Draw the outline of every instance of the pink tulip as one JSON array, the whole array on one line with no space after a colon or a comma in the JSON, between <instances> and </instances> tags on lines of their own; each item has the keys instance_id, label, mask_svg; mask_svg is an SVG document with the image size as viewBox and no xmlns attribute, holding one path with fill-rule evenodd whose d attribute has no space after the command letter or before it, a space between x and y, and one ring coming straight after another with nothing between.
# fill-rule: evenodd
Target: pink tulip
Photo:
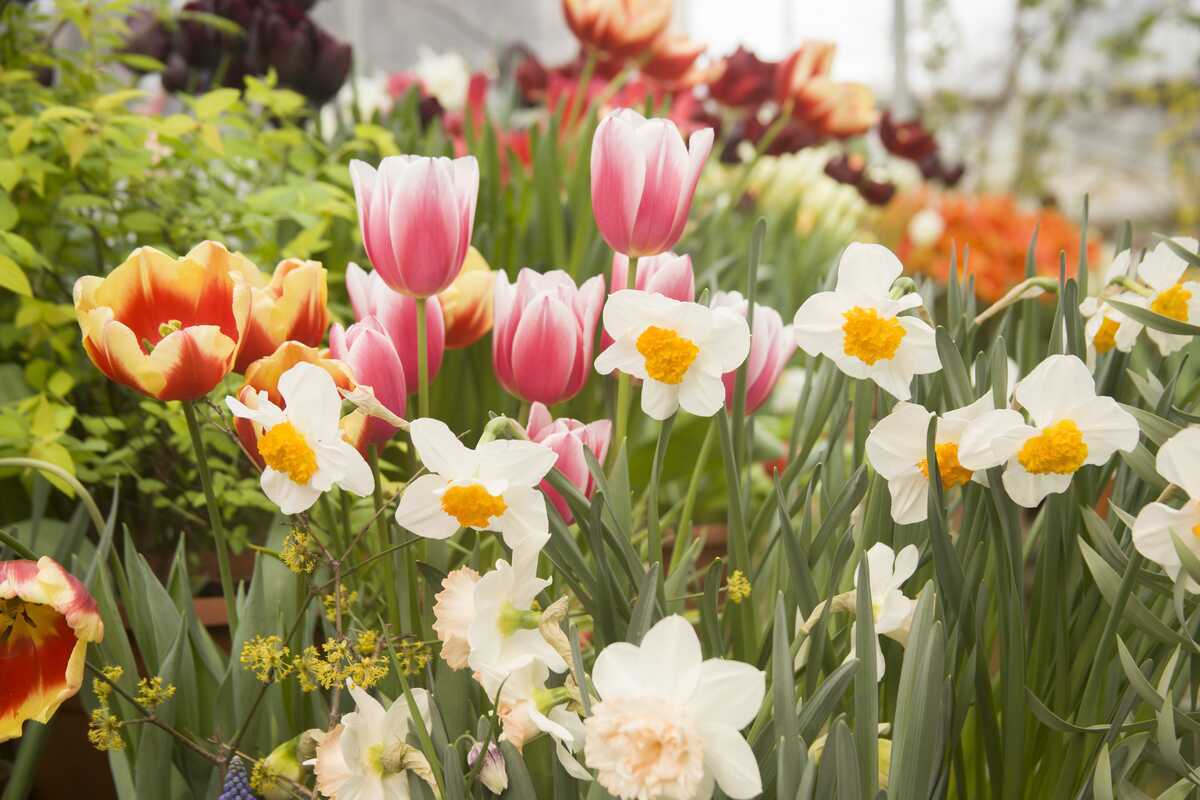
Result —
<instances>
[{"instance_id":1,"label":"pink tulip","mask_svg":"<svg viewBox=\"0 0 1200 800\"><path fill-rule=\"evenodd\" d=\"M642 258L638 262L634 289L661 294L669 298L683 302L694 302L695 288L693 266L690 256L668 252ZM629 257L614 251L610 290L615 292L627 287ZM614 340L602 329L601 338L601 350L606 349Z\"/></svg>"},{"instance_id":2,"label":"pink tulip","mask_svg":"<svg viewBox=\"0 0 1200 800\"><path fill-rule=\"evenodd\" d=\"M786 364L796 349L796 343L789 327L785 326L779 313L773 308L759 304L755 304L750 353L747 363L745 413L750 414L757 410L769 396ZM717 292L710 303L711 307L728 309L745 317L748 303L739 292ZM732 409L735 389L736 370L722 375L726 393L726 407Z\"/></svg>"},{"instance_id":3,"label":"pink tulip","mask_svg":"<svg viewBox=\"0 0 1200 800\"><path fill-rule=\"evenodd\" d=\"M413 297L396 292L387 286L378 270L367 273L354 263L347 265L345 283L356 317L360 322L372 316L392 343L403 367L403 378L410 393L418 390L416 302ZM430 297L426 303L426 350L429 382L433 382L442 364L445 347L444 321L440 303L436 297Z\"/></svg>"},{"instance_id":4,"label":"pink tulip","mask_svg":"<svg viewBox=\"0 0 1200 800\"><path fill-rule=\"evenodd\" d=\"M377 170L359 160L351 160L350 171L355 191L363 240L368 257L387 285L397 292L421 298L436 294L449 286L460 271L470 243L479 184L478 165L474 157L451 159L403 155L384 158Z\"/></svg>"},{"instance_id":5,"label":"pink tulip","mask_svg":"<svg viewBox=\"0 0 1200 800\"><path fill-rule=\"evenodd\" d=\"M610 441L612 424L609 420L600 420L585 424L577 420L568 418L553 419L547 407L539 402L534 402L531 408L526 433L531 440L542 444L553 450L558 456L555 466L576 487L589 499L592 495L595 485L584 454L584 448L591 450L598 462L604 463ZM548 481L543 480L540 486L542 492L553 505L564 520L569 523L574 519L566 502L557 491L551 488Z\"/></svg>"},{"instance_id":6,"label":"pink tulip","mask_svg":"<svg viewBox=\"0 0 1200 800\"><path fill-rule=\"evenodd\" d=\"M559 270L544 273L522 268L515 284L510 284L506 273L497 272L494 298L493 365L496 376L507 391L528 402L539 402L551 405L571 398L581 390L590 372L596 327L605 295L604 279L597 275L578 287L566 272Z\"/></svg>"},{"instance_id":7,"label":"pink tulip","mask_svg":"<svg viewBox=\"0 0 1200 800\"><path fill-rule=\"evenodd\" d=\"M605 118L595 132L591 155L591 183L593 208L597 225L606 242L616 251L631 256L655 255L669 250L678 242L686 223L701 170L712 148L714 134L711 128L693 132L685 148L682 136L672 121L657 118L648 120L632 109L620 109Z\"/></svg>"},{"instance_id":8,"label":"pink tulip","mask_svg":"<svg viewBox=\"0 0 1200 800\"><path fill-rule=\"evenodd\" d=\"M368 386L372 389L376 399L394 414L403 417L406 411L407 391L401 360L391 340L375 317L369 316L345 329L339 324L333 324L329 335L330 355L347 365L353 374L356 384ZM368 445L386 442L395 434L396 428L376 417L369 417L353 445L364 451Z\"/></svg>"}]
</instances>

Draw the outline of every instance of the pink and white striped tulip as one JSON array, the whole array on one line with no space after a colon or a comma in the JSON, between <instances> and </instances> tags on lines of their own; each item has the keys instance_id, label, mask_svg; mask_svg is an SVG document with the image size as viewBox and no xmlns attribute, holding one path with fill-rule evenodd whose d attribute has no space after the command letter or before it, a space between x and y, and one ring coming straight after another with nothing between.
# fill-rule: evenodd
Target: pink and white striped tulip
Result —
<instances>
[{"instance_id":1,"label":"pink and white striped tulip","mask_svg":"<svg viewBox=\"0 0 1200 800\"><path fill-rule=\"evenodd\" d=\"M610 420L599 420L586 424L577 420L568 418L553 419L548 408L540 402L534 402L531 408L526 430L529 439L553 450L558 456L555 466L577 488L589 499L596 487L585 457L584 448L591 450L598 462L604 463L611 438L612 424ZM565 521L569 523L573 520L573 515L565 500L550 484L548 480L543 480L539 488Z\"/></svg>"},{"instance_id":2,"label":"pink and white striped tulip","mask_svg":"<svg viewBox=\"0 0 1200 800\"><path fill-rule=\"evenodd\" d=\"M345 329L339 324L334 324L329 332L330 355L350 367L356 384L370 387L378 401L394 414L401 417L405 415L408 392L401 360L392 341L376 318L369 316ZM397 432L395 427L376 417L367 417L355 433L356 441L352 442L359 451L365 451L367 446L388 441Z\"/></svg>"},{"instance_id":3,"label":"pink and white striped tulip","mask_svg":"<svg viewBox=\"0 0 1200 800\"><path fill-rule=\"evenodd\" d=\"M527 402L539 402L550 405L569 399L581 390L590 372L596 327L605 297L604 279L596 275L577 288L572 278L562 270L541 273L527 268L520 270L516 284L510 284L506 274L498 271L495 284L493 341L493 367L498 380L507 391Z\"/></svg>"},{"instance_id":4,"label":"pink and white striped tulip","mask_svg":"<svg viewBox=\"0 0 1200 800\"><path fill-rule=\"evenodd\" d=\"M352 262L347 266L345 283L356 318L360 322L372 316L392 343L402 365L405 385L410 394L418 390L418 362L416 312L416 300L412 297L389 289L378 269L368 273ZM445 346L444 320L439 300L431 296L426 303L426 344L428 377L431 384L435 378L443 361Z\"/></svg>"},{"instance_id":5,"label":"pink and white striped tulip","mask_svg":"<svg viewBox=\"0 0 1200 800\"><path fill-rule=\"evenodd\" d=\"M750 351L747 363L745 413L754 413L767 399L796 348L796 343L790 328L785 326L780 314L773 308L760 304L755 304ZM716 292L710 304L714 308L726 308L745 317L747 313L748 303L739 292ZM735 389L736 370L723 374L722 379L725 387L727 408L732 409Z\"/></svg>"},{"instance_id":6,"label":"pink and white striped tulip","mask_svg":"<svg viewBox=\"0 0 1200 800\"><path fill-rule=\"evenodd\" d=\"M416 297L429 297L447 288L459 274L470 244L479 184L479 171L476 159L470 156L454 159L401 155L384 158L377 169L362 161L352 160L349 168L355 192L364 246L374 267L392 290Z\"/></svg>"},{"instance_id":7,"label":"pink and white striped tulip","mask_svg":"<svg viewBox=\"0 0 1200 800\"><path fill-rule=\"evenodd\" d=\"M591 155L591 184L594 215L601 234L612 249L629 256L647 256L667 252L679 241L686 223L701 170L712 148L714 133L710 127L692 133L685 148L682 136L673 122L661 118L647 119L632 109L619 109L602 120L595 133Z\"/></svg>"}]
</instances>

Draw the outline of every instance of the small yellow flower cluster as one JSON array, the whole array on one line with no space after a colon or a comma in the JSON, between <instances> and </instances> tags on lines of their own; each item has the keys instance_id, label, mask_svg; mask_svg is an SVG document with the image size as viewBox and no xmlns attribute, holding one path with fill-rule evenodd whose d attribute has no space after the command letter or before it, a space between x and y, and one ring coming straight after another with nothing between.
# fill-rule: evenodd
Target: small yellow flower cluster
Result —
<instances>
[{"instance_id":1,"label":"small yellow flower cluster","mask_svg":"<svg viewBox=\"0 0 1200 800\"><path fill-rule=\"evenodd\" d=\"M264 761L260 760L254 763L249 780L250 787L256 794L264 795L277 789L279 776Z\"/></svg>"},{"instance_id":2,"label":"small yellow flower cluster","mask_svg":"<svg viewBox=\"0 0 1200 800\"><path fill-rule=\"evenodd\" d=\"M100 706L91 712L87 736L90 743L99 751L122 750L125 746L125 741L121 733L122 721L110 711L109 702L113 688L110 682L115 682L123 676L123 669L119 666L108 666L101 671L107 680L93 679L92 690Z\"/></svg>"},{"instance_id":3,"label":"small yellow flower cluster","mask_svg":"<svg viewBox=\"0 0 1200 800\"><path fill-rule=\"evenodd\" d=\"M244 644L240 656L240 662L245 669L252 670L260 681L266 683L281 680L289 675L294 667L290 659L290 650L284 643L280 636L272 634L268 636L258 635Z\"/></svg>"},{"instance_id":4,"label":"small yellow flower cluster","mask_svg":"<svg viewBox=\"0 0 1200 800\"><path fill-rule=\"evenodd\" d=\"M428 645L420 641L406 639L401 641L396 650L396 659L400 670L403 675L408 676L419 674L427 665L431 657Z\"/></svg>"},{"instance_id":5,"label":"small yellow flower cluster","mask_svg":"<svg viewBox=\"0 0 1200 800\"><path fill-rule=\"evenodd\" d=\"M151 679L143 678L139 680L136 702L143 707L148 709L156 707L170 700L176 692L176 687L171 684L165 684L161 677L157 676Z\"/></svg>"},{"instance_id":6,"label":"small yellow flower cluster","mask_svg":"<svg viewBox=\"0 0 1200 800\"><path fill-rule=\"evenodd\" d=\"M379 638L375 630L364 630L358 634L355 647L360 656L370 656L375 654L378 648Z\"/></svg>"},{"instance_id":7,"label":"small yellow flower cluster","mask_svg":"<svg viewBox=\"0 0 1200 800\"><path fill-rule=\"evenodd\" d=\"M343 614L347 613L350 607L358 601L358 591L352 591L347 593L339 586L335 592L323 595L323 603L327 620L335 623L339 610Z\"/></svg>"},{"instance_id":8,"label":"small yellow flower cluster","mask_svg":"<svg viewBox=\"0 0 1200 800\"><path fill-rule=\"evenodd\" d=\"M317 558L317 553L312 547L311 535L295 527L284 539L280 555L281 560L290 571L297 574L311 574L316 566Z\"/></svg>"},{"instance_id":9,"label":"small yellow flower cluster","mask_svg":"<svg viewBox=\"0 0 1200 800\"><path fill-rule=\"evenodd\" d=\"M387 675L387 662L385 657L375 654L375 648L364 652L362 642L365 636L376 637L374 632L368 631L359 635L356 650L360 655L356 659L348 640L329 640L323 643L320 649L315 646L309 646L299 655L294 658L292 664L303 691L310 692L320 688L329 689L344 682L348 678L360 687L371 688Z\"/></svg>"},{"instance_id":10,"label":"small yellow flower cluster","mask_svg":"<svg viewBox=\"0 0 1200 800\"><path fill-rule=\"evenodd\" d=\"M752 589L750 581L741 570L734 570L727 579L726 587L728 599L735 604L739 604L750 597Z\"/></svg>"}]
</instances>

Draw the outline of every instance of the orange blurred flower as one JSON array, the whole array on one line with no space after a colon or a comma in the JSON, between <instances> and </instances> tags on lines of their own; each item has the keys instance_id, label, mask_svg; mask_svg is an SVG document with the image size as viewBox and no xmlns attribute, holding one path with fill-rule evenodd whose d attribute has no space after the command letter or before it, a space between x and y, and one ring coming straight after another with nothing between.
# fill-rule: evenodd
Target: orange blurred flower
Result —
<instances>
[{"instance_id":1,"label":"orange blurred flower","mask_svg":"<svg viewBox=\"0 0 1200 800\"><path fill-rule=\"evenodd\" d=\"M1035 259L1037 274L1056 278L1059 273L1059 253L1065 250L1068 266L1078 264L1080 236L1079 227L1056 209L1044 208L1031 211L1022 209L1012 195L968 195L946 193L923 202L910 195L900 206L916 212L903 235L897 253L908 267L945 282L948 278L952 246L956 251L961 271L964 249L969 251L968 268L975 281L976 293L984 302L993 303L1025 278L1026 252L1036 229ZM915 222L920 216L923 224L932 213L940 217L941 224L930 226L935 238L922 233ZM1088 236L1088 262L1099 263L1101 242L1093 235Z\"/></svg>"},{"instance_id":2,"label":"orange blurred flower","mask_svg":"<svg viewBox=\"0 0 1200 800\"><path fill-rule=\"evenodd\" d=\"M252 303L250 319L243 338L243 345L235 366L236 371L243 372L250 363L272 354L285 341L294 341L315 346L321 342L329 323L326 271L319 262L292 258L280 261L270 278L242 257L241 264L246 279L252 289Z\"/></svg>"},{"instance_id":3,"label":"orange blurred flower","mask_svg":"<svg viewBox=\"0 0 1200 800\"><path fill-rule=\"evenodd\" d=\"M715 65L707 70L696 67L696 60L706 51L706 45L682 35L664 34L651 43L649 60L639 69L645 77L669 84L675 89L689 87L716 77L724 65Z\"/></svg>"},{"instance_id":4,"label":"orange blurred flower","mask_svg":"<svg viewBox=\"0 0 1200 800\"><path fill-rule=\"evenodd\" d=\"M356 386L351 370L342 362L328 357L320 349L295 341L284 341L271 355L258 359L247 366L244 372L244 382L236 394L238 400L250 408L258 408L260 392L265 392L268 400L281 408L285 405L278 388L278 382L282 375L298 363L310 363L320 367L332 376L337 387L351 391ZM247 453L261 468L263 464L257 445L259 432L255 423L248 419L234 416L235 430Z\"/></svg>"},{"instance_id":5,"label":"orange blurred flower","mask_svg":"<svg viewBox=\"0 0 1200 800\"><path fill-rule=\"evenodd\" d=\"M63 701L74 695L81 687L87 644L103 640L104 628L94 600L82 583L51 558L43 557L37 561L21 560L0 562L0 663L3 667L0 689L0 742L21 736L23 723L30 719L43 723L48 722Z\"/></svg>"},{"instance_id":6,"label":"orange blurred flower","mask_svg":"<svg viewBox=\"0 0 1200 800\"><path fill-rule=\"evenodd\" d=\"M74 303L84 347L94 364L112 380L161 400L196 400L211 391L233 367L243 343L251 308L252 289L245 279L244 257L231 253L220 243L205 241L179 260L148 246L136 249L125 262L105 276L83 276L74 286Z\"/></svg>"},{"instance_id":7,"label":"orange blurred flower","mask_svg":"<svg viewBox=\"0 0 1200 800\"><path fill-rule=\"evenodd\" d=\"M859 83L833 81L828 77L837 45L827 42L809 41L804 43L781 63L776 70L776 98L782 105L791 104L792 115L823 135L838 138L847 138L864 133L878 121L879 117L873 93L867 86Z\"/></svg>"},{"instance_id":8,"label":"orange blurred flower","mask_svg":"<svg viewBox=\"0 0 1200 800\"><path fill-rule=\"evenodd\" d=\"M663 34L670 22L672 14L672 0L561 0L567 24L584 47L601 51L611 56L627 58L638 55Z\"/></svg>"},{"instance_id":9,"label":"orange blurred flower","mask_svg":"<svg viewBox=\"0 0 1200 800\"><path fill-rule=\"evenodd\" d=\"M448 288L437 296L441 304L445 330L445 348L450 349L462 349L479 340L491 330L493 321L494 272L484 258L474 247L470 247L459 276Z\"/></svg>"}]
</instances>

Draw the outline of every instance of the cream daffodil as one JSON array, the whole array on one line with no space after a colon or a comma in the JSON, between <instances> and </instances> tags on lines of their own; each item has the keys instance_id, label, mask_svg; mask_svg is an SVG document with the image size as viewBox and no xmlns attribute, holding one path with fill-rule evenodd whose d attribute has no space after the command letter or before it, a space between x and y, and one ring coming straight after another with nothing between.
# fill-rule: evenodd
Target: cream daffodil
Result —
<instances>
[{"instance_id":1,"label":"cream daffodil","mask_svg":"<svg viewBox=\"0 0 1200 800\"><path fill-rule=\"evenodd\" d=\"M551 584L550 580L536 577L538 551L530 546L515 549L511 563L501 560L496 562L496 567L479 579L473 590L473 616L467 630L468 663L473 671L505 674L511 672L538 660L554 672L564 672L567 666L562 656L542 633L543 614L533 609L535 597Z\"/></svg>"},{"instance_id":2,"label":"cream daffodil","mask_svg":"<svg viewBox=\"0 0 1200 800\"><path fill-rule=\"evenodd\" d=\"M886 479L891 499L891 516L897 524L919 523L927 518L930 477L926 443L929 421L935 414L919 405L900 401L890 413L877 423L866 438L866 453L871 466ZM944 491L948 491L980 477L961 465L958 458L959 442L968 423L994 408L991 392L967 406L945 413L938 418L935 441L938 471Z\"/></svg>"},{"instance_id":3,"label":"cream daffodil","mask_svg":"<svg viewBox=\"0 0 1200 800\"><path fill-rule=\"evenodd\" d=\"M423 538L446 539L461 527L499 532L511 550L526 546L540 548L549 539L549 525L544 497L536 487L554 465L557 457L551 449L530 441L498 440L481 443L473 450L463 445L443 422L423 417L412 422L408 431L422 464L430 471L411 482L402 495L394 518L401 526Z\"/></svg>"},{"instance_id":4,"label":"cream daffodil","mask_svg":"<svg viewBox=\"0 0 1200 800\"><path fill-rule=\"evenodd\" d=\"M885 543L876 543L865 554L868 563L870 590L875 632L877 636L886 635L903 645L907 643L916 601L903 594L902 585L915 573L919 560L919 554L915 545L907 545L897 554ZM877 637L876 642L876 672L878 681L885 675L886 663ZM853 625L850 639L851 645L850 656L854 657L856 640ZM851 592L852 596L848 601L856 604L856 598ZM856 570L854 581L857 590L858 574Z\"/></svg>"},{"instance_id":5,"label":"cream daffodil","mask_svg":"<svg viewBox=\"0 0 1200 800\"><path fill-rule=\"evenodd\" d=\"M560 762L570 775L581 780L591 780L591 774L577 762L574 755L583 745L583 722L577 714L568 710L564 704L573 699L578 699L578 694L566 686L547 688L546 684L550 671L541 661L534 661L512 672L482 670L477 676L487 695L496 708L502 727L501 740L511 742L519 751L529 741L544 733L554 739L556 752Z\"/></svg>"},{"instance_id":6,"label":"cream daffodil","mask_svg":"<svg viewBox=\"0 0 1200 800\"><path fill-rule=\"evenodd\" d=\"M794 318L794 332L798 346L811 355L826 355L849 377L871 380L900 401L911 398L911 382L915 375L932 373L941 369L933 328L915 316L899 316L902 312L923 306L921 296L913 291L894 299L891 294L892 285L903 272L903 266L893 253L882 245L854 243L846 248L839 262L835 290L811 295L797 311Z\"/></svg>"},{"instance_id":7,"label":"cream daffodil","mask_svg":"<svg viewBox=\"0 0 1200 800\"><path fill-rule=\"evenodd\" d=\"M360 496L370 495L374 488L374 480L370 467L360 453L340 436L339 424L342 401L334 381L327 371L311 363L301 362L287 370L279 379L278 389L284 403L283 409L270 400L266 391L258 391L253 408L230 395L225 402L235 416L252 421L257 435L257 450L265 465L261 478L262 490L286 514L297 514L310 508L323 493L335 485Z\"/></svg>"},{"instance_id":8,"label":"cream daffodil","mask_svg":"<svg viewBox=\"0 0 1200 800\"><path fill-rule=\"evenodd\" d=\"M1075 472L1085 465L1102 465L1117 451L1130 451L1136 446L1140 432L1135 418L1109 397L1097 396L1093 377L1083 362L1074 355L1050 355L1014 388L1015 401L1028 413L1029 423L1019 411L1003 409L986 412L967 425L959 444L958 461L965 468L976 472L1005 464L1003 484L1010 497L1023 507L1036 507L1047 495L1066 491Z\"/></svg>"},{"instance_id":9,"label":"cream daffodil","mask_svg":"<svg viewBox=\"0 0 1200 800\"><path fill-rule=\"evenodd\" d=\"M407 698L401 695L386 709L369 694L351 683L348 688L356 704L356 710L345 715L339 725L321 738L314 761L317 788L321 795L338 800L410 800L409 772L426 782L432 788L437 788L430 765L420 749L406 742L412 720ZM429 692L420 688L411 691L421 719L414 723L429 727Z\"/></svg>"},{"instance_id":10,"label":"cream daffodil","mask_svg":"<svg viewBox=\"0 0 1200 800\"><path fill-rule=\"evenodd\" d=\"M660 294L628 289L613 293L603 308L603 325L614 342L597 357L594 368L602 375L616 370L642 380L641 407L647 415L657 420L665 420L679 408L697 416L712 417L722 406L726 397L722 375L738 368L749 355L750 333L745 319L724 308L711 309L696 303L675 301Z\"/></svg>"},{"instance_id":11,"label":"cream daffodil","mask_svg":"<svg viewBox=\"0 0 1200 800\"><path fill-rule=\"evenodd\" d=\"M592 674L593 685L602 700L592 705L592 714L584 722L585 758L603 789L623 800L670 798L674 800L699 800L711 797L715 783L727 797L737 800L759 796L763 789L758 765L751 747L739 731L755 719L765 692L765 674L748 664L724 659L703 659L699 639L689 622L674 614L659 621L645 635L640 645L623 642L608 645L597 657Z\"/></svg>"},{"instance_id":12,"label":"cream daffodil","mask_svg":"<svg viewBox=\"0 0 1200 800\"><path fill-rule=\"evenodd\" d=\"M468 665L469 644L468 635L469 627L474 617L474 591L480 579L480 574L470 567L463 566L450 572L442 581L442 590L434 596L435 601L433 612L435 620L432 627L442 644L440 653L452 670L460 670Z\"/></svg>"},{"instance_id":13,"label":"cream daffodil","mask_svg":"<svg viewBox=\"0 0 1200 800\"><path fill-rule=\"evenodd\" d=\"M1200 586L1189 576L1182 572L1182 564L1173 540L1172 532L1195 554L1200 558L1200 427L1185 428L1162 444L1157 454L1156 465L1158 473L1185 492L1189 499L1178 509L1161 502L1153 502L1144 507L1138 515L1133 526L1132 535L1134 546L1145 557L1161 566L1172 579L1177 581L1182 574L1189 592L1200 593Z\"/></svg>"},{"instance_id":14,"label":"cream daffodil","mask_svg":"<svg viewBox=\"0 0 1200 800\"><path fill-rule=\"evenodd\" d=\"M1138 278L1153 291L1148 306L1151 311L1172 319L1194 325L1200 324L1200 282L1183 279L1189 264L1164 242L1144 256L1137 270ZM1172 334L1148 328L1146 333L1158 346L1163 355L1174 353L1189 343L1193 337L1185 335ZM1196 252L1200 246L1196 239L1188 237L1176 237L1171 240L1188 251Z\"/></svg>"}]
</instances>

